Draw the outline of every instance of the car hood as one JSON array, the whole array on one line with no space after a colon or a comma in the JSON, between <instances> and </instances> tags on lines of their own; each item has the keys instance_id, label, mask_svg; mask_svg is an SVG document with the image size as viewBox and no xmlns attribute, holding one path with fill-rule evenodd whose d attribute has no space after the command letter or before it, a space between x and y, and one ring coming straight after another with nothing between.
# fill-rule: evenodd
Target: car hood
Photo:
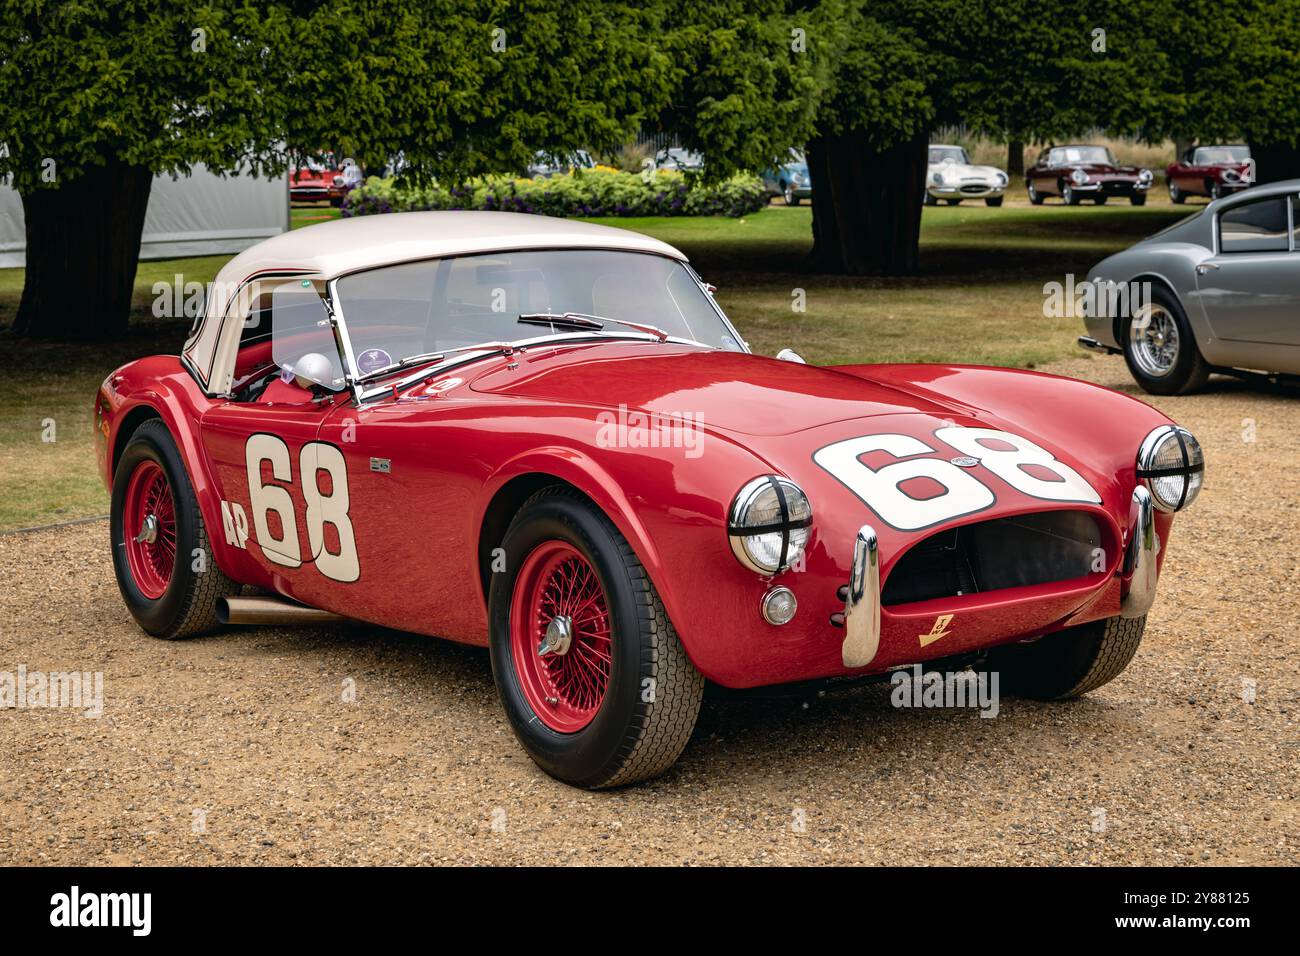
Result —
<instances>
[{"instance_id":1,"label":"car hood","mask_svg":"<svg viewBox=\"0 0 1300 956\"><path fill-rule=\"evenodd\" d=\"M989 178L996 178L1002 171L997 167L956 163L938 163L929 165L928 172L931 176L936 172L942 172L946 174L954 174L959 177L975 176Z\"/></svg>"},{"instance_id":2,"label":"car hood","mask_svg":"<svg viewBox=\"0 0 1300 956\"><path fill-rule=\"evenodd\" d=\"M607 343L527 352L510 366L498 366L477 376L469 385L476 392L541 401L644 412L664 416L690 417L702 426L747 435L785 435L832 423L865 417L916 412L942 417L960 413L966 409L957 403L947 404L831 369L776 360L748 354L673 345Z\"/></svg>"},{"instance_id":3,"label":"car hood","mask_svg":"<svg viewBox=\"0 0 1300 956\"><path fill-rule=\"evenodd\" d=\"M1104 163L1076 163L1064 168L1083 170L1090 175L1112 175L1137 176L1139 172L1138 167L1123 165L1112 165Z\"/></svg>"}]
</instances>

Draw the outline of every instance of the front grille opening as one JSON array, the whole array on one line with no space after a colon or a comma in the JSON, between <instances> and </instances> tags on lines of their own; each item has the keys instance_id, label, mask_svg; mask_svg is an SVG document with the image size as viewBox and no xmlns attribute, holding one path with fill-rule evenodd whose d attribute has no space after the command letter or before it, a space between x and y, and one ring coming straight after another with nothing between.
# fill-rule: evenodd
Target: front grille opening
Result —
<instances>
[{"instance_id":1,"label":"front grille opening","mask_svg":"<svg viewBox=\"0 0 1300 956\"><path fill-rule=\"evenodd\" d=\"M938 532L909 549L893 567L883 587L882 602L886 606L1079 578L1092 574L1101 544L1101 528L1092 513L1077 511L1054 511L991 520Z\"/></svg>"}]
</instances>

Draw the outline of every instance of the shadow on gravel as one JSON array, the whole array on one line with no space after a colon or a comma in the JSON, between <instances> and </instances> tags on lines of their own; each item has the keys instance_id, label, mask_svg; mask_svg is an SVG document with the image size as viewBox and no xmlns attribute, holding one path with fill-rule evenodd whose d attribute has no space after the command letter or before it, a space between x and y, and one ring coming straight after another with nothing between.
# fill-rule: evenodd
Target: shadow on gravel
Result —
<instances>
[{"instance_id":1,"label":"shadow on gravel","mask_svg":"<svg viewBox=\"0 0 1300 956\"><path fill-rule=\"evenodd\" d=\"M1003 697L996 718L981 718L978 708L954 709L896 708L891 703L892 686L885 681L847 685L807 685L735 691L709 685L693 738L679 761L655 786L660 793L680 774L705 774L719 784L736 785L806 768L808 759L868 759L872 777L914 773L917 757L942 765L971 760L973 754L1043 746L1043 725L1067 713L1099 734L1131 734L1130 715L1092 697L1055 705ZM506 722L497 705L487 649L355 623L321 629L231 628L200 640L220 659L290 658L301 662L304 675L327 669L364 678L381 698L415 693L421 704L470 725L483 723L485 711L504 728Z\"/></svg>"}]
</instances>

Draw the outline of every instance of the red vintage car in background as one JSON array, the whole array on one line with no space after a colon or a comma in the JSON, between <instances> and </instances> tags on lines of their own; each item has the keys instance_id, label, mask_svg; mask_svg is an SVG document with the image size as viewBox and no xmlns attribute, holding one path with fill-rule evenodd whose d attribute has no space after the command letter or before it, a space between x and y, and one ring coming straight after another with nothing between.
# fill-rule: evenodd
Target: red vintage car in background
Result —
<instances>
[{"instance_id":1,"label":"red vintage car in background","mask_svg":"<svg viewBox=\"0 0 1300 956\"><path fill-rule=\"evenodd\" d=\"M290 199L294 202L313 202L328 201L335 206L339 206L347 192L362 181L361 170L354 162L346 161L337 167L330 166L314 161L310 161L290 169Z\"/></svg>"},{"instance_id":2,"label":"red vintage car in background","mask_svg":"<svg viewBox=\"0 0 1300 956\"><path fill-rule=\"evenodd\" d=\"M1184 203L1188 195L1200 195L1213 199L1245 189L1253 184L1255 177L1254 163L1247 145L1210 145L1192 147L1184 151L1180 159L1166 168L1166 178L1171 200L1178 204Z\"/></svg>"},{"instance_id":3,"label":"red vintage car in background","mask_svg":"<svg viewBox=\"0 0 1300 956\"><path fill-rule=\"evenodd\" d=\"M1034 205L1041 205L1047 196L1058 195L1066 205L1077 205L1085 198L1101 206L1111 197L1127 198L1132 205L1143 206L1154 176L1150 170L1120 163L1108 147L1097 145L1063 145L1045 148L1033 166L1026 171L1025 176L1029 199Z\"/></svg>"},{"instance_id":4,"label":"red vintage car in background","mask_svg":"<svg viewBox=\"0 0 1300 956\"><path fill-rule=\"evenodd\" d=\"M110 545L121 595L142 628L160 638L183 638L225 625L354 620L486 646L505 715L525 750L551 775L584 788L633 783L669 768L691 737L707 680L732 688L878 675L917 664L998 671L1003 692L1053 700L1083 694L1117 677L1137 651L1176 513L1196 498L1204 468L1197 440L1149 405L1103 387L1033 372L959 365L816 366L753 355L680 251L647 236L591 224L506 213L420 212L339 220L272 237L228 262L181 356L146 357L112 372L95 397L99 467L112 492Z\"/></svg>"}]
</instances>

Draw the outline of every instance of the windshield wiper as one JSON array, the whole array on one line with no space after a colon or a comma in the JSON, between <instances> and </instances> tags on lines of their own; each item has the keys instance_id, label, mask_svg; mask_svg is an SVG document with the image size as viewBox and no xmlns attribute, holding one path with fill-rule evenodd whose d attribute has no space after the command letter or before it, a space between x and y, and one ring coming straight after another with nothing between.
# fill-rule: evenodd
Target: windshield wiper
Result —
<instances>
[{"instance_id":1,"label":"windshield wiper","mask_svg":"<svg viewBox=\"0 0 1300 956\"><path fill-rule=\"evenodd\" d=\"M504 342L486 342L480 344L458 347L406 357L399 361L367 373L355 379L357 384L362 384L407 368L439 361L453 354L476 351L499 351L506 355L512 354L519 346Z\"/></svg>"},{"instance_id":2,"label":"windshield wiper","mask_svg":"<svg viewBox=\"0 0 1300 956\"><path fill-rule=\"evenodd\" d=\"M575 312L567 312L560 314L545 312L538 313L523 313L518 316L518 321L527 324L543 325L576 329L602 330L606 322L620 325L652 335L661 342L667 341L670 335L667 331L652 325L614 318Z\"/></svg>"}]
</instances>

